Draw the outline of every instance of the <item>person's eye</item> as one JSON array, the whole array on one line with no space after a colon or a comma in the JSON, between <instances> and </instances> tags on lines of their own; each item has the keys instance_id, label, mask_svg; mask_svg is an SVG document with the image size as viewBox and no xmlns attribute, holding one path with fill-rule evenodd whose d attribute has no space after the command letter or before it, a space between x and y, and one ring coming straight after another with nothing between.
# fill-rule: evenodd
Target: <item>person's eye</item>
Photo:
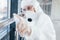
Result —
<instances>
[{"instance_id":1,"label":"person's eye","mask_svg":"<svg viewBox=\"0 0 60 40\"><path fill-rule=\"evenodd\" d=\"M26 11L26 9L23 9L23 11Z\"/></svg>"},{"instance_id":2,"label":"person's eye","mask_svg":"<svg viewBox=\"0 0 60 40\"><path fill-rule=\"evenodd\" d=\"M30 10L32 8L28 6L27 9Z\"/></svg>"}]
</instances>

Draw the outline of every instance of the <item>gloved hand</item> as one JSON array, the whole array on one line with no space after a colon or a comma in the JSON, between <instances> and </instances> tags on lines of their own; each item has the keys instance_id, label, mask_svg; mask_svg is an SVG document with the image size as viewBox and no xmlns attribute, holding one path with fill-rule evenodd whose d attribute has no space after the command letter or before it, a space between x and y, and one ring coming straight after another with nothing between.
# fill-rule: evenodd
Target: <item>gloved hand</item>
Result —
<instances>
[{"instance_id":1,"label":"gloved hand","mask_svg":"<svg viewBox=\"0 0 60 40\"><path fill-rule=\"evenodd\" d=\"M21 35L19 36L30 36L32 31L32 30L26 23L23 17L20 16L16 14L14 14L14 19L16 23L17 27L16 25L17 32Z\"/></svg>"}]
</instances>

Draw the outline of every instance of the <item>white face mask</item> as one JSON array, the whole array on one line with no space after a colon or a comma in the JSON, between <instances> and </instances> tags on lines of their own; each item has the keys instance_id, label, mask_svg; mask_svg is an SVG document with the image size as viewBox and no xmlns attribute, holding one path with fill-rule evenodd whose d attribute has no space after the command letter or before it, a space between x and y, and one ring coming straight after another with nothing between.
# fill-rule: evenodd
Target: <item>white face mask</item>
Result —
<instances>
[{"instance_id":1,"label":"white face mask","mask_svg":"<svg viewBox=\"0 0 60 40\"><path fill-rule=\"evenodd\" d=\"M25 11L24 13L27 21L30 22L32 22L36 20L38 15L37 14L37 13L30 11Z\"/></svg>"}]
</instances>

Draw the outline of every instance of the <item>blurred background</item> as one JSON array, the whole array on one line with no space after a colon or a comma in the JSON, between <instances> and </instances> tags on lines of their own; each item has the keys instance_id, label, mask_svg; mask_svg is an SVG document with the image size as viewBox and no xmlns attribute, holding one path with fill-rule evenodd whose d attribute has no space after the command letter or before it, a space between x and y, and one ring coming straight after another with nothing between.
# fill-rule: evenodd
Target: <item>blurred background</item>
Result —
<instances>
[{"instance_id":1,"label":"blurred background","mask_svg":"<svg viewBox=\"0 0 60 40\"><path fill-rule=\"evenodd\" d=\"M54 26L56 33L56 40L60 40L60 0L38 0L40 4L41 7L46 14L49 15L54 25ZM13 17L13 13L19 13L21 11L20 4L22 0L0 0L0 23L4 23L5 22L9 19ZM2 28L0 27L1 28L0 31L0 40L17 40L21 40L23 38L19 36L18 35L18 39L17 39L16 34L17 36L15 28L16 27L15 22L7 26Z\"/></svg>"}]
</instances>

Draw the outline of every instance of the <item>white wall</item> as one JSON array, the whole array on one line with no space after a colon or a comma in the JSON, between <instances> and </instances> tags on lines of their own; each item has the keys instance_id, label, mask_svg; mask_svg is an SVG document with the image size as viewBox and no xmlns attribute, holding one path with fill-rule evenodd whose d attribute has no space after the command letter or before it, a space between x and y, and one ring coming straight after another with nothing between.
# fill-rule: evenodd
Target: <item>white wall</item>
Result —
<instances>
[{"instance_id":1,"label":"white wall","mask_svg":"<svg viewBox=\"0 0 60 40\"><path fill-rule=\"evenodd\" d=\"M59 19L60 21L60 0L52 0L52 17L55 19Z\"/></svg>"},{"instance_id":2,"label":"white wall","mask_svg":"<svg viewBox=\"0 0 60 40\"><path fill-rule=\"evenodd\" d=\"M58 36L56 38L58 39L56 40L60 40L60 0L52 0L52 8L51 13L51 17L53 21L56 32L56 36Z\"/></svg>"}]
</instances>

